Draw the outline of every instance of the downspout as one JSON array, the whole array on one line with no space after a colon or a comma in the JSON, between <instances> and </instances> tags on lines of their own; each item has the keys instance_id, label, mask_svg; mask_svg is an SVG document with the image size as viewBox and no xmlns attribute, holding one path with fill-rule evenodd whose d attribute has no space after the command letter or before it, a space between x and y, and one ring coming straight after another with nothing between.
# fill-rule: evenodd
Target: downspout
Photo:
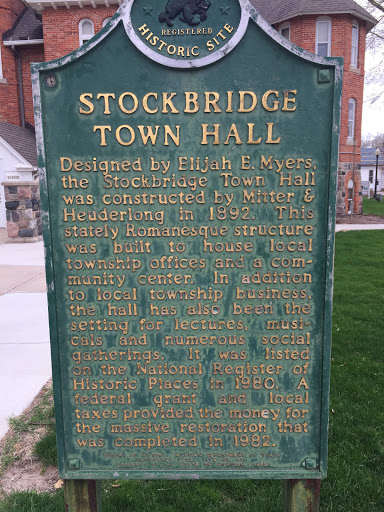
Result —
<instances>
[{"instance_id":1,"label":"downspout","mask_svg":"<svg viewBox=\"0 0 384 512\"><path fill-rule=\"evenodd\" d=\"M21 57L13 44L11 48L16 58L17 64L17 73L19 85L19 103L21 119L21 125L24 129L25 127L25 113L24 96L23 87L22 70L22 66Z\"/></svg>"}]
</instances>

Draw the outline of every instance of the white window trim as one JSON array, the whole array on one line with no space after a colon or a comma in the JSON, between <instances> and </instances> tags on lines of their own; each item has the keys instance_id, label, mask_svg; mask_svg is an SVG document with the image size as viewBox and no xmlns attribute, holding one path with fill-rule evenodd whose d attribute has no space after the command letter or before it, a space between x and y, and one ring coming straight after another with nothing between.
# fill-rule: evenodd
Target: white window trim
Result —
<instances>
[{"instance_id":1,"label":"white window trim","mask_svg":"<svg viewBox=\"0 0 384 512\"><path fill-rule=\"evenodd\" d=\"M356 117L356 101L354 98L350 98L348 104L348 141L353 141L355 137ZM353 110L353 118L350 118L350 106L352 103L354 107ZM350 129L350 122L352 127L350 131ZM352 135L349 133L352 132Z\"/></svg>"},{"instance_id":2,"label":"white window trim","mask_svg":"<svg viewBox=\"0 0 384 512\"><path fill-rule=\"evenodd\" d=\"M352 25L352 35L351 54L351 67L358 69L358 58L359 38L359 26L357 22L355 20ZM354 28L358 29L357 30L357 34L356 51L356 62L353 62L353 47L354 49L353 40L353 36Z\"/></svg>"},{"instance_id":3,"label":"white window trim","mask_svg":"<svg viewBox=\"0 0 384 512\"><path fill-rule=\"evenodd\" d=\"M331 56L332 30L332 23L331 18L327 17L318 17L316 21L316 54L318 54L318 45L322 43L327 43L328 45L328 51L326 56ZM328 37L328 41L319 41L318 37L319 29L318 31L318 26L319 22L327 22L329 25Z\"/></svg>"},{"instance_id":4,"label":"white window trim","mask_svg":"<svg viewBox=\"0 0 384 512\"><path fill-rule=\"evenodd\" d=\"M104 19L102 23L102 27L105 27L108 22L112 19L112 17L108 17Z\"/></svg>"},{"instance_id":5,"label":"white window trim","mask_svg":"<svg viewBox=\"0 0 384 512\"><path fill-rule=\"evenodd\" d=\"M80 46L82 45L94 36L95 32L94 31L94 25L91 19L87 18L84 18L80 20L79 25L79 40ZM92 34L83 34L82 32L82 28L85 23L91 23L92 27Z\"/></svg>"},{"instance_id":6,"label":"white window trim","mask_svg":"<svg viewBox=\"0 0 384 512\"><path fill-rule=\"evenodd\" d=\"M283 23L279 28L279 32L281 35L283 30L288 28L289 30L289 35L287 39L290 41L291 39L291 25L288 21L287 23Z\"/></svg>"},{"instance_id":7,"label":"white window trim","mask_svg":"<svg viewBox=\"0 0 384 512\"><path fill-rule=\"evenodd\" d=\"M3 79L4 78L3 74L2 63L2 57L1 50L2 52L1 43L0 45L0 79Z\"/></svg>"}]
</instances>

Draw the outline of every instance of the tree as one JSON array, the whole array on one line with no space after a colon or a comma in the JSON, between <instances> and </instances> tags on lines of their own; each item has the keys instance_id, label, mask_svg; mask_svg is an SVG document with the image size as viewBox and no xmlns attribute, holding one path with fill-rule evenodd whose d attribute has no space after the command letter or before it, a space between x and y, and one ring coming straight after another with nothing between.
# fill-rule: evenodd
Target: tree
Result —
<instances>
[{"instance_id":1,"label":"tree","mask_svg":"<svg viewBox=\"0 0 384 512\"><path fill-rule=\"evenodd\" d=\"M379 147L380 148L384 148L384 133L380 133L382 134L373 135L375 136L369 135L367 136L362 139L362 147L371 148L375 148Z\"/></svg>"},{"instance_id":2,"label":"tree","mask_svg":"<svg viewBox=\"0 0 384 512\"><path fill-rule=\"evenodd\" d=\"M357 0L359 4L363 7L378 20L377 24L367 35L366 81L369 88L368 101L374 103L384 96L384 76L382 71L384 68L384 0Z\"/></svg>"},{"instance_id":3,"label":"tree","mask_svg":"<svg viewBox=\"0 0 384 512\"><path fill-rule=\"evenodd\" d=\"M379 48L383 49L382 46L384 43L384 0L366 0L367 6L367 10L378 20L378 24L374 28L368 35L367 40L367 49L375 49Z\"/></svg>"},{"instance_id":4,"label":"tree","mask_svg":"<svg viewBox=\"0 0 384 512\"><path fill-rule=\"evenodd\" d=\"M383 2L379 0L378 1L374 0L368 0L368 2L376 8L380 10L384 13L384 9Z\"/></svg>"}]
</instances>

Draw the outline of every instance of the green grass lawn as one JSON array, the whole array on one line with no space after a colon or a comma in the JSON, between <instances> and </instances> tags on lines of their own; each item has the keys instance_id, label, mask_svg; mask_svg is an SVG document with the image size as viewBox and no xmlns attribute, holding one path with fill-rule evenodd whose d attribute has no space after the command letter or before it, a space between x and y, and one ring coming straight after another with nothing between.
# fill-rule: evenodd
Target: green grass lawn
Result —
<instances>
[{"instance_id":1,"label":"green grass lawn","mask_svg":"<svg viewBox=\"0 0 384 512\"><path fill-rule=\"evenodd\" d=\"M379 202L374 199L363 198L363 213L366 214L372 215L376 215L384 217L384 200Z\"/></svg>"},{"instance_id":2,"label":"green grass lawn","mask_svg":"<svg viewBox=\"0 0 384 512\"><path fill-rule=\"evenodd\" d=\"M328 478L322 483L320 512L384 512L384 409L383 402L384 380L384 233L379 231L337 233L336 243L331 401ZM277 481L242 481L188 481L118 482L103 482L103 512L237 512L282 512L282 484ZM0 512L64 512L62 490L54 494L16 493L0 501Z\"/></svg>"}]
</instances>

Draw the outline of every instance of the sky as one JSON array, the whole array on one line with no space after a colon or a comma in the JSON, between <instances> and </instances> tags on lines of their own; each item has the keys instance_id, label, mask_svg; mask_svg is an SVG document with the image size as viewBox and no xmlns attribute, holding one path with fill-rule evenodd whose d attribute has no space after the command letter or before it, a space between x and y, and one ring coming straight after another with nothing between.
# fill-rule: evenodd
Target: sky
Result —
<instances>
[{"instance_id":1,"label":"sky","mask_svg":"<svg viewBox=\"0 0 384 512\"><path fill-rule=\"evenodd\" d=\"M378 39L378 47L373 50L367 50L366 55L365 68L366 76L373 76L377 75L378 79L375 83L370 83L371 81L366 78L364 94L363 119L362 126L362 136L366 138L369 134L374 135L380 133L384 133L384 89L382 64L384 48L384 38L382 42ZM370 12L378 21L381 17L381 23L373 29L376 32L382 33L384 22L382 13L377 9L373 9L367 0L356 0L359 4ZM371 99L378 96L381 92L383 93L380 99L372 103Z\"/></svg>"},{"instance_id":2,"label":"sky","mask_svg":"<svg viewBox=\"0 0 384 512\"><path fill-rule=\"evenodd\" d=\"M384 94L383 94L381 98L373 103L371 102L371 98L376 96L382 91L384 92L384 84L377 83L375 84L371 84L366 80L364 91L363 120L362 125L362 138L366 137L370 134L375 135L379 133L384 133ZM382 74L382 70L378 64L378 58L371 52L367 52L366 57L366 75L369 70L376 68L378 73ZM384 50L384 40L383 42L383 52Z\"/></svg>"},{"instance_id":3,"label":"sky","mask_svg":"<svg viewBox=\"0 0 384 512\"><path fill-rule=\"evenodd\" d=\"M383 123L384 115L384 109L382 105L377 107L374 105L370 105L368 102L364 104L363 116L362 129L362 137L366 138L371 135L373 136L384 132L384 121Z\"/></svg>"}]
</instances>

